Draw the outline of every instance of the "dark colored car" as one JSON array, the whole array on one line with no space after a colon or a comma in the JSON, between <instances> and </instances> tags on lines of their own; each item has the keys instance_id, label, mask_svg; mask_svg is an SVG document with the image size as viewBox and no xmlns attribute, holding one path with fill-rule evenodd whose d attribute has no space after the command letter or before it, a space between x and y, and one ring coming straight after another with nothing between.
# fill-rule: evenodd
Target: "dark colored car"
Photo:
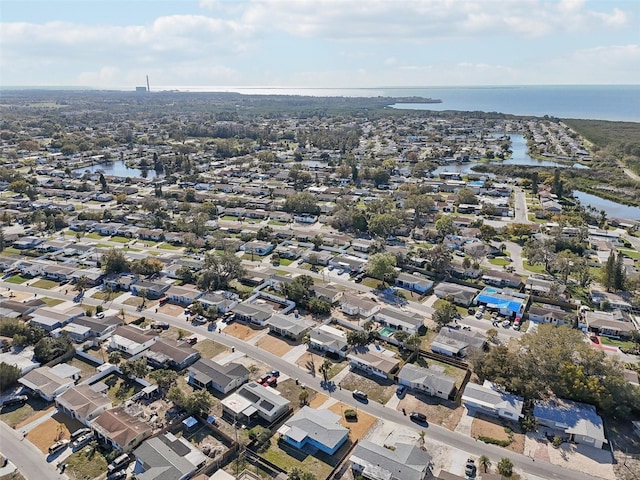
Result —
<instances>
[{"instance_id":1,"label":"dark colored car","mask_svg":"<svg viewBox=\"0 0 640 480\"><path fill-rule=\"evenodd\" d=\"M465 475L469 478L475 478L477 470L477 469L473 460L474 459L468 459L465 468Z\"/></svg>"},{"instance_id":2,"label":"dark colored car","mask_svg":"<svg viewBox=\"0 0 640 480\"><path fill-rule=\"evenodd\" d=\"M7 398L2 402L2 406L7 406L25 403L25 402L29 400L27 395L19 395Z\"/></svg>"},{"instance_id":3,"label":"dark colored car","mask_svg":"<svg viewBox=\"0 0 640 480\"><path fill-rule=\"evenodd\" d=\"M190 337L192 338L187 338L185 341L187 344L192 345L196 344L198 340L197 339L196 337Z\"/></svg>"},{"instance_id":4,"label":"dark colored car","mask_svg":"<svg viewBox=\"0 0 640 480\"><path fill-rule=\"evenodd\" d=\"M359 390L355 390L354 392L353 390L352 396L358 400L365 401L369 400L368 399L368 395L364 392Z\"/></svg>"},{"instance_id":5,"label":"dark colored car","mask_svg":"<svg viewBox=\"0 0 640 480\"><path fill-rule=\"evenodd\" d=\"M418 412L411 412L410 415L409 415L412 421L420 423L426 423L427 419L426 415L422 413Z\"/></svg>"},{"instance_id":6,"label":"dark colored car","mask_svg":"<svg viewBox=\"0 0 640 480\"><path fill-rule=\"evenodd\" d=\"M396 392L397 396L401 398L403 397L406 392L406 386L402 385L398 385Z\"/></svg>"},{"instance_id":7,"label":"dark colored car","mask_svg":"<svg viewBox=\"0 0 640 480\"><path fill-rule=\"evenodd\" d=\"M277 370L272 370L270 373L271 376L278 378L280 376L280 372Z\"/></svg>"}]
</instances>

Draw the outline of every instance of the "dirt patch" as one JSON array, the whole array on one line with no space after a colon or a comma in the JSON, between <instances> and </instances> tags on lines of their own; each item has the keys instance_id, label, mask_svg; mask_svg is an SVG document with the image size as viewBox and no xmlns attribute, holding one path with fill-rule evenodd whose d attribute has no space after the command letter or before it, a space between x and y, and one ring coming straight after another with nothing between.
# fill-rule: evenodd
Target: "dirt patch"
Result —
<instances>
[{"instance_id":1,"label":"dirt patch","mask_svg":"<svg viewBox=\"0 0 640 480\"><path fill-rule=\"evenodd\" d=\"M211 359L223 353L228 354L229 352L226 346L215 342L209 339L204 340L199 342L193 346L194 349L200 352L202 358Z\"/></svg>"},{"instance_id":2,"label":"dirt patch","mask_svg":"<svg viewBox=\"0 0 640 480\"><path fill-rule=\"evenodd\" d=\"M237 323L232 324L227 326L223 331L224 334L230 335L235 337L241 340L247 340L253 337L259 333L259 330L255 330L250 327L249 326Z\"/></svg>"},{"instance_id":3,"label":"dirt patch","mask_svg":"<svg viewBox=\"0 0 640 480\"><path fill-rule=\"evenodd\" d=\"M257 343L256 346L269 352L280 357L284 356L284 355L290 351L293 347L290 343L283 339L279 337L269 334L260 339Z\"/></svg>"},{"instance_id":4,"label":"dirt patch","mask_svg":"<svg viewBox=\"0 0 640 480\"><path fill-rule=\"evenodd\" d=\"M340 382L340 387L350 390L360 390L366 392L370 401L376 401L385 404L394 394L397 388L395 384L389 380L375 376L367 377L362 370L356 370L353 372L349 372Z\"/></svg>"},{"instance_id":5,"label":"dirt patch","mask_svg":"<svg viewBox=\"0 0 640 480\"><path fill-rule=\"evenodd\" d=\"M407 413L414 411L423 413L427 416L429 423L436 424L453 431L457 426L464 411L464 408L452 401L418 393L407 393L400 401L396 409L400 411L404 408Z\"/></svg>"},{"instance_id":6,"label":"dirt patch","mask_svg":"<svg viewBox=\"0 0 640 480\"><path fill-rule=\"evenodd\" d=\"M17 429L19 429L46 415L56 409L55 405L45 410L35 412L33 415L19 423L14 427Z\"/></svg>"},{"instance_id":7,"label":"dirt patch","mask_svg":"<svg viewBox=\"0 0 640 480\"><path fill-rule=\"evenodd\" d=\"M62 439L70 439L70 434L69 430L64 423L59 422L53 418L50 418L27 433L26 438L35 446L44 453L48 453L48 447L55 442Z\"/></svg>"},{"instance_id":8,"label":"dirt patch","mask_svg":"<svg viewBox=\"0 0 640 480\"><path fill-rule=\"evenodd\" d=\"M177 305L170 304L166 304L158 307L158 312L167 315L174 317L178 317L180 314L184 313L184 307L181 307Z\"/></svg>"},{"instance_id":9,"label":"dirt patch","mask_svg":"<svg viewBox=\"0 0 640 480\"><path fill-rule=\"evenodd\" d=\"M329 407L329 410L341 416L340 424L342 425L350 430L349 437L351 441L359 440L363 438L376 422L378 419L360 410L357 410L357 421L347 421L344 417L344 411L353 408L348 405L339 402Z\"/></svg>"},{"instance_id":10,"label":"dirt patch","mask_svg":"<svg viewBox=\"0 0 640 480\"><path fill-rule=\"evenodd\" d=\"M518 426L511 422L503 422L497 419L480 414L476 414L471 427L471 437L478 438L482 436L492 438L497 440L506 441L511 440L511 443L505 448L518 453L524 453L525 434L517 432L521 431ZM511 434L508 433L511 428Z\"/></svg>"},{"instance_id":11,"label":"dirt patch","mask_svg":"<svg viewBox=\"0 0 640 480\"><path fill-rule=\"evenodd\" d=\"M326 395L321 393L317 393L312 400L308 402L308 405L312 408L317 409L321 407L326 401L329 397Z\"/></svg>"},{"instance_id":12,"label":"dirt patch","mask_svg":"<svg viewBox=\"0 0 640 480\"><path fill-rule=\"evenodd\" d=\"M324 357L320 355L307 351L300 356L296 361L296 365L303 368L307 368L310 373L312 372L313 375L317 374L324 361Z\"/></svg>"}]
</instances>

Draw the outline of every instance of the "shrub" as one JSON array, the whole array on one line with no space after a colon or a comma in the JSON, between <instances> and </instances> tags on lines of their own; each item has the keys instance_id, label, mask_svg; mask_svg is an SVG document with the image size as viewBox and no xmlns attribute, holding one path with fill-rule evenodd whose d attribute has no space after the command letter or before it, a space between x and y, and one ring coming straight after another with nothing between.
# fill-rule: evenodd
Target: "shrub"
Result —
<instances>
[{"instance_id":1,"label":"shrub","mask_svg":"<svg viewBox=\"0 0 640 480\"><path fill-rule=\"evenodd\" d=\"M348 409L344 411L344 416L346 420L353 420L353 421L357 420L357 413L355 410L351 409Z\"/></svg>"},{"instance_id":2,"label":"shrub","mask_svg":"<svg viewBox=\"0 0 640 480\"><path fill-rule=\"evenodd\" d=\"M511 440L501 440L490 437L483 436L479 436L478 439L479 440L485 443L490 444L499 445L497 446L505 447L509 446L511 444Z\"/></svg>"},{"instance_id":3,"label":"shrub","mask_svg":"<svg viewBox=\"0 0 640 480\"><path fill-rule=\"evenodd\" d=\"M22 374L20 369L12 365L10 365L4 362L0 362L0 392L4 391L15 384Z\"/></svg>"},{"instance_id":4,"label":"shrub","mask_svg":"<svg viewBox=\"0 0 640 480\"><path fill-rule=\"evenodd\" d=\"M102 305L98 305L97 307L96 305L96 313L102 313L104 310Z\"/></svg>"},{"instance_id":5,"label":"shrub","mask_svg":"<svg viewBox=\"0 0 640 480\"><path fill-rule=\"evenodd\" d=\"M556 435L557 436L554 436L552 440L552 444L554 448L559 448L562 444L563 443L562 438Z\"/></svg>"}]
</instances>

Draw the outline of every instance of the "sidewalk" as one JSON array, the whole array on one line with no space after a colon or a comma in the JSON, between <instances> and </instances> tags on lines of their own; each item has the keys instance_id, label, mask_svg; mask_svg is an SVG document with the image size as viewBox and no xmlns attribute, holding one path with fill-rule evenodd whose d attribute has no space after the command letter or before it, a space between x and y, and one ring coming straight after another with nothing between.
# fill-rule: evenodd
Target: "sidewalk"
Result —
<instances>
[{"instance_id":1,"label":"sidewalk","mask_svg":"<svg viewBox=\"0 0 640 480\"><path fill-rule=\"evenodd\" d=\"M463 434L467 436L471 436L471 429L474 417L474 416L470 414L468 410L465 407L463 414L459 422L454 431L457 433Z\"/></svg>"}]
</instances>

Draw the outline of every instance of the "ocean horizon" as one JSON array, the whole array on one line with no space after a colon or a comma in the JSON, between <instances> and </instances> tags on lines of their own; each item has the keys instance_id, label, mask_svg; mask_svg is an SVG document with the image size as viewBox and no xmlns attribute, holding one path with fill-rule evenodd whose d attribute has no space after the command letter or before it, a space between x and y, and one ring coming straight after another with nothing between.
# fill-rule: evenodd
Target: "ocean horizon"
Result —
<instances>
[{"instance_id":1,"label":"ocean horizon","mask_svg":"<svg viewBox=\"0 0 640 480\"><path fill-rule=\"evenodd\" d=\"M420 103L395 105L394 108L439 111L469 111L492 112L527 116L569 118L616 121L640 122L640 85L523 85L501 86L440 86L418 87L414 86L396 87L283 87L247 86L152 86L151 93L172 91L190 93L235 93L251 95L283 95L325 97L420 97L441 101L441 103ZM18 89L23 90L86 90L107 91L109 90L85 87L7 87L0 90ZM113 91L133 91L135 88L114 88Z\"/></svg>"}]
</instances>

